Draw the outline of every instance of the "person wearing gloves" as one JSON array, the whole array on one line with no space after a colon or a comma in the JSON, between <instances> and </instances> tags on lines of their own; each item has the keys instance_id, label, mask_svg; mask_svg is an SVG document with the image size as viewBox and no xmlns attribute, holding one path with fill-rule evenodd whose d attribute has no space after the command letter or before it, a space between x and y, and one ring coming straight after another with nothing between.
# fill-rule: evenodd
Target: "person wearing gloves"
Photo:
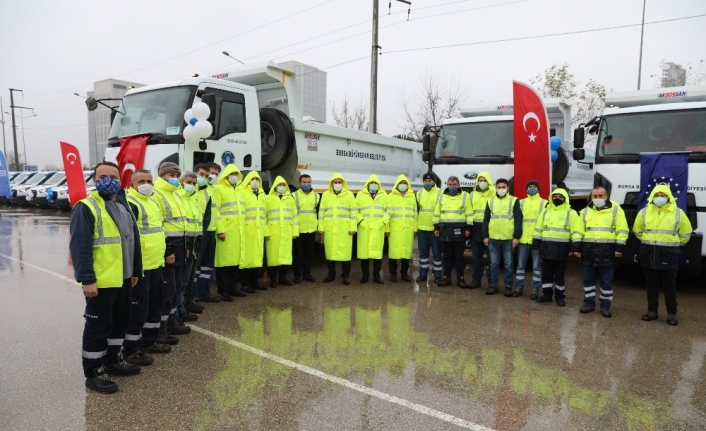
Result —
<instances>
[{"instance_id":1,"label":"person wearing gloves","mask_svg":"<svg viewBox=\"0 0 706 431\"><path fill-rule=\"evenodd\" d=\"M471 234L473 219L473 214L468 193L461 190L458 177L452 176L447 179L447 187L437 204L433 219L435 236L439 238L442 245L443 255L443 277L438 286L451 286L451 271L455 267L457 275L457 287L466 288L470 287L465 282L464 274L465 268L464 252L465 248L465 241Z\"/></svg>"},{"instance_id":2,"label":"person wearing gloves","mask_svg":"<svg viewBox=\"0 0 706 431\"><path fill-rule=\"evenodd\" d=\"M315 250L317 226L318 222L317 211L320 196L317 192L313 191L312 183L312 179L308 174L304 174L299 177L300 186L298 190L292 194L295 201L299 223L299 237L294 239L293 246L293 274L294 278L293 282L296 284L300 283L302 279L309 282L317 282L311 273L311 263L313 259Z\"/></svg>"},{"instance_id":3,"label":"person wearing gloves","mask_svg":"<svg viewBox=\"0 0 706 431\"><path fill-rule=\"evenodd\" d=\"M406 175L400 174L397 179L395 184L387 199L387 213L389 220L389 235L388 239L389 249L388 256L391 281L397 282L397 259L401 259L401 266L400 277L403 281L410 282L411 278L408 273L414 247L414 237L416 232L417 204L414 193L410 189L410 185Z\"/></svg>"},{"instance_id":4,"label":"person wearing gloves","mask_svg":"<svg viewBox=\"0 0 706 431\"><path fill-rule=\"evenodd\" d=\"M686 213L679 207L668 185L660 184L655 187L650 194L647 205L638 213L633 227L633 231L641 242L641 263L645 276L647 291L648 310L641 320L650 321L658 319L659 299L659 289L663 289L667 311L667 324L672 325L678 325L677 314L676 280L681 252L681 247L687 243L691 237L692 226Z\"/></svg>"},{"instance_id":5,"label":"person wearing gloves","mask_svg":"<svg viewBox=\"0 0 706 431\"><path fill-rule=\"evenodd\" d=\"M611 307L613 296L612 281L616 264L616 259L621 257L629 234L628 226L623 209L615 202L610 200L607 190L601 186L597 186L591 192L591 200L586 208L582 210L576 224L576 237L572 244L574 255L582 259L583 270L584 304L580 309L580 313L589 313L595 311L596 283L600 280L600 308L602 316L608 318L612 317Z\"/></svg>"},{"instance_id":6,"label":"person wearing gloves","mask_svg":"<svg viewBox=\"0 0 706 431\"><path fill-rule=\"evenodd\" d=\"M216 232L219 219L219 209L214 186L216 181L211 184L211 174L208 164L203 163L195 166L195 171L198 176L197 181L199 206L202 212L203 231L197 256L196 269L194 276L194 290L193 294L198 303L205 302L220 302L220 297L211 295L210 288L210 281L214 271L216 247ZM185 306L191 312L189 299L185 293ZM213 180L217 180L216 175Z\"/></svg>"},{"instance_id":7,"label":"person wearing gloves","mask_svg":"<svg viewBox=\"0 0 706 431\"><path fill-rule=\"evenodd\" d=\"M540 187L539 183L535 180L529 180L526 186L527 197L520 201L520 208L522 212L523 228L523 233L518 246L518 251L517 270L515 276L515 284L516 288L512 296L520 298L523 294L523 289L525 285L525 279L527 260L531 258L533 275L532 279L530 300L535 300L539 298L539 292L542 282L542 266L540 253L532 253L533 236L535 233L535 225L539 216L546 206L548 202L539 195Z\"/></svg>"},{"instance_id":8,"label":"person wearing gloves","mask_svg":"<svg viewBox=\"0 0 706 431\"><path fill-rule=\"evenodd\" d=\"M323 237L328 270L328 276L322 281L326 283L335 280L336 272L335 263L341 261L343 285L349 285L352 253L352 238L356 233L357 228L358 212L353 194L348 189L347 183L340 173L334 173L330 181L328 190L322 195L319 211L319 233Z\"/></svg>"},{"instance_id":9,"label":"person wearing gloves","mask_svg":"<svg viewBox=\"0 0 706 431\"><path fill-rule=\"evenodd\" d=\"M196 192L197 188L197 174L188 170L181 175L181 187L177 192L181 198L186 211L187 223L187 229L185 239L185 247L188 252L186 260L183 268L181 286L177 295L177 312L178 318L182 321L198 321L198 316L188 311L184 303L184 298L188 289L190 291L189 296L193 303L193 277L197 251L199 247L201 236L203 230L202 221L202 213L199 203L199 194ZM197 313L202 313L203 307L192 304L190 308Z\"/></svg>"},{"instance_id":10,"label":"person wearing gloves","mask_svg":"<svg viewBox=\"0 0 706 431\"><path fill-rule=\"evenodd\" d=\"M381 284L385 283L380 275L385 235L389 230L389 217L386 212L387 200L387 194L382 188L378 176L372 173L369 177L361 191L357 193L355 200L358 212L357 243L357 256L360 261L363 275L360 281L361 284L368 283L370 275L370 268L369 261L373 260L373 280Z\"/></svg>"},{"instance_id":11,"label":"person wearing gloves","mask_svg":"<svg viewBox=\"0 0 706 431\"><path fill-rule=\"evenodd\" d=\"M565 274L568 257L572 254L571 247L571 239L576 236L575 227L578 215L570 206L568 193L562 188L558 188L552 192L551 201L543 210L538 217L533 234L533 252L541 256L542 268L542 291L541 295L536 301L540 303L551 302L555 298L557 305L565 307Z\"/></svg>"},{"instance_id":12,"label":"person wearing gloves","mask_svg":"<svg viewBox=\"0 0 706 431\"><path fill-rule=\"evenodd\" d=\"M230 164L225 167L214 189L215 200L218 205L218 213L219 217L216 223L216 246L214 259L217 288L220 299L227 302L233 302L233 296L240 297L246 297L246 293L237 289L237 282L240 275L242 285L246 285L239 271L242 256L243 214L242 201L239 195L238 187L242 180L242 175L236 165ZM208 285L208 279L203 283Z\"/></svg>"},{"instance_id":13,"label":"person wearing gloves","mask_svg":"<svg viewBox=\"0 0 706 431\"><path fill-rule=\"evenodd\" d=\"M498 283L500 262L504 262L504 296L513 296L513 251L518 245L523 232L522 213L518 199L509 194L508 183L506 179L502 178L497 180L495 185L496 195L489 200L486 207L483 225L483 231L484 245L489 247L490 260L489 277L489 286L485 293L489 295L498 293Z\"/></svg>"},{"instance_id":14,"label":"person wearing gloves","mask_svg":"<svg viewBox=\"0 0 706 431\"><path fill-rule=\"evenodd\" d=\"M266 196L262 188L262 179L256 171L250 171L238 188L242 209L243 228L242 233L242 247L240 261L241 274L244 273L243 284L249 286L244 291L264 290L268 288L258 283L258 272L263 266L265 240L269 239L266 215ZM270 274L270 278L278 276L276 274Z\"/></svg>"},{"instance_id":15,"label":"person wearing gloves","mask_svg":"<svg viewBox=\"0 0 706 431\"><path fill-rule=\"evenodd\" d=\"M179 340L173 335L182 335L189 334L191 330L177 319L177 295L181 287L183 268L190 252L186 247L186 233L188 228L186 207L182 199L177 192L181 185L179 179L181 171L177 164L169 162L161 163L158 173L159 177L155 183L153 197L160 206L164 220L164 231L166 239L165 265L163 269L164 287L164 304L159 342L163 344L176 344Z\"/></svg>"},{"instance_id":16,"label":"person wearing gloves","mask_svg":"<svg viewBox=\"0 0 706 431\"><path fill-rule=\"evenodd\" d=\"M293 285L292 281L288 280L286 276L293 259L292 252L293 240L299 236L298 216L295 202L283 177L278 176L266 199L267 221L269 236L266 242L266 249L270 287L277 287L277 283L288 286Z\"/></svg>"},{"instance_id":17,"label":"person wearing gloves","mask_svg":"<svg viewBox=\"0 0 706 431\"><path fill-rule=\"evenodd\" d=\"M488 252L488 248L483 241L483 223L488 200L495 195L495 189L490 174L485 171L481 171L477 177L476 185L470 193L471 206L473 213L473 220L471 238L471 248L473 259L472 263L473 273L469 288L477 288L481 287L481 282L485 267L483 254Z\"/></svg>"},{"instance_id":18,"label":"person wearing gloves","mask_svg":"<svg viewBox=\"0 0 706 431\"><path fill-rule=\"evenodd\" d=\"M431 255L432 259L431 263L432 271L436 284L441 283L442 269L442 261L441 246L439 240L434 234L434 213L436 206L440 199L443 191L435 184L434 176L430 173L423 174L423 189L417 192L416 196L418 211L417 223L418 245L420 260L420 273L416 280L418 282L426 281L430 269L429 252L431 247Z\"/></svg>"}]
</instances>

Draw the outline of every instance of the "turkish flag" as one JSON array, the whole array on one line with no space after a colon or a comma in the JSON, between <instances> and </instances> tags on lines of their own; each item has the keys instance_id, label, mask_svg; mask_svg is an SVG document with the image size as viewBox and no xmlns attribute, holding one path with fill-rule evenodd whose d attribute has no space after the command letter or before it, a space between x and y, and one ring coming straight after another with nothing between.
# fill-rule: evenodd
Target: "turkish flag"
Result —
<instances>
[{"instance_id":1,"label":"turkish flag","mask_svg":"<svg viewBox=\"0 0 706 431\"><path fill-rule=\"evenodd\" d=\"M69 195L69 201L71 206L87 196L86 184L79 152L77 148L73 145L65 142L60 142L63 163Z\"/></svg>"},{"instance_id":2,"label":"turkish flag","mask_svg":"<svg viewBox=\"0 0 706 431\"><path fill-rule=\"evenodd\" d=\"M121 174L121 188L125 189L130 187L132 175L136 170L143 169L147 141L150 135L137 135L126 137L120 139L120 149L117 156L117 160Z\"/></svg>"},{"instance_id":3,"label":"turkish flag","mask_svg":"<svg viewBox=\"0 0 706 431\"><path fill-rule=\"evenodd\" d=\"M517 81L513 81L514 127L514 193L517 198L526 198L526 185L529 180L537 180L540 185L540 195L546 199L551 194L551 149L549 141L549 124L546 110L540 97L534 89L528 85Z\"/></svg>"}]
</instances>

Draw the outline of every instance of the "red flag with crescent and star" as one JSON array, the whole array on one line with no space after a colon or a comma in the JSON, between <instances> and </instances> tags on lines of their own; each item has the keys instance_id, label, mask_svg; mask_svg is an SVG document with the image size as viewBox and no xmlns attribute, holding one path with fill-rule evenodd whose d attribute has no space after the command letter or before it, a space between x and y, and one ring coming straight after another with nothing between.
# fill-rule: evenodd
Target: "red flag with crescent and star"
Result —
<instances>
[{"instance_id":1,"label":"red flag with crescent and star","mask_svg":"<svg viewBox=\"0 0 706 431\"><path fill-rule=\"evenodd\" d=\"M130 187L132 175L136 170L143 169L147 141L150 135L136 135L125 137L120 139L120 149L117 156L117 160L121 174L121 188L125 189Z\"/></svg>"},{"instance_id":2,"label":"red flag with crescent and star","mask_svg":"<svg viewBox=\"0 0 706 431\"><path fill-rule=\"evenodd\" d=\"M64 142L60 142L63 163L67 184L69 196L69 201L71 206L87 196L86 184L79 152L75 146L69 143Z\"/></svg>"},{"instance_id":3,"label":"red flag with crescent and star","mask_svg":"<svg viewBox=\"0 0 706 431\"><path fill-rule=\"evenodd\" d=\"M551 191L551 155L549 123L546 110L540 97L534 89L528 85L517 81L513 81L514 127L514 195L519 198L526 198L526 185L529 180L537 180L540 185L540 194L543 198L547 199Z\"/></svg>"}]
</instances>

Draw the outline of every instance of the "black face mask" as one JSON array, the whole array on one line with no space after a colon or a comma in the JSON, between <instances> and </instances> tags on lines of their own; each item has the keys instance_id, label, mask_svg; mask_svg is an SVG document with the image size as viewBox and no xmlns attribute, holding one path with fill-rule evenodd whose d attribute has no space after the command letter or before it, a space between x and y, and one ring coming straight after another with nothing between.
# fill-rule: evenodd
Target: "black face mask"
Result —
<instances>
[{"instance_id":1,"label":"black face mask","mask_svg":"<svg viewBox=\"0 0 706 431\"><path fill-rule=\"evenodd\" d=\"M555 206L561 206L565 201L563 199L553 198L552 201Z\"/></svg>"}]
</instances>

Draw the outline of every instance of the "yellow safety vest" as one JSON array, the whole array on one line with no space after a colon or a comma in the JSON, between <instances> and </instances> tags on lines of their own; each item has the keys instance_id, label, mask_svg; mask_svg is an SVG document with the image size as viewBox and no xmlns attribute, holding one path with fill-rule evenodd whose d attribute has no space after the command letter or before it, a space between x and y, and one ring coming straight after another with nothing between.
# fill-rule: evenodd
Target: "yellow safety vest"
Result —
<instances>
[{"instance_id":1,"label":"yellow safety vest","mask_svg":"<svg viewBox=\"0 0 706 431\"><path fill-rule=\"evenodd\" d=\"M135 215L140 235L140 239L142 255L143 270L153 270L164 266L164 257L166 246L163 230L163 220L161 210L158 204L150 197L148 197L131 188L127 192L127 200L138 208L138 214Z\"/></svg>"},{"instance_id":2,"label":"yellow safety vest","mask_svg":"<svg viewBox=\"0 0 706 431\"><path fill-rule=\"evenodd\" d=\"M587 207L582 210L580 221L577 225L576 234L576 240L585 242L619 244L625 245L629 233L627 223L623 211L617 203L611 201L612 208L603 208L599 210L593 207Z\"/></svg>"},{"instance_id":3,"label":"yellow safety vest","mask_svg":"<svg viewBox=\"0 0 706 431\"><path fill-rule=\"evenodd\" d=\"M154 198L160 205L164 218L164 229L165 237L184 237L187 230L187 216L184 203L178 194L173 192L178 190L160 177L155 183L154 194Z\"/></svg>"},{"instance_id":4,"label":"yellow safety vest","mask_svg":"<svg viewBox=\"0 0 706 431\"><path fill-rule=\"evenodd\" d=\"M433 225L448 223L461 223L471 226L474 221L474 216L470 202L469 194L463 190L460 194L452 195L443 193L435 209L433 220Z\"/></svg>"},{"instance_id":5,"label":"yellow safety vest","mask_svg":"<svg viewBox=\"0 0 706 431\"><path fill-rule=\"evenodd\" d=\"M639 212L640 223L637 222L634 230L637 237L643 244L670 247L678 247L686 243L691 236L691 232L680 232L680 223L683 210L678 207L672 212L660 209L648 211L647 206Z\"/></svg>"},{"instance_id":6,"label":"yellow safety vest","mask_svg":"<svg viewBox=\"0 0 706 431\"><path fill-rule=\"evenodd\" d=\"M490 239L499 240L508 240L513 239L514 231L514 215L513 213L514 205L517 199L513 196L507 195L502 199L495 197L491 198L488 202L488 206L490 210L490 219L488 229Z\"/></svg>"},{"instance_id":7,"label":"yellow safety vest","mask_svg":"<svg viewBox=\"0 0 706 431\"><path fill-rule=\"evenodd\" d=\"M533 239L536 223L538 218L546 206L547 202L537 194L537 195L528 197L524 199L520 200L520 205L523 215L523 233L519 243L523 244L531 244Z\"/></svg>"},{"instance_id":8,"label":"yellow safety vest","mask_svg":"<svg viewBox=\"0 0 706 431\"><path fill-rule=\"evenodd\" d=\"M93 265L96 278L96 284L98 288L121 288L123 284L123 258L120 232L117 226L106 209L105 202L95 189L88 197L80 201L89 208L94 217L93 248Z\"/></svg>"},{"instance_id":9,"label":"yellow safety vest","mask_svg":"<svg viewBox=\"0 0 706 431\"><path fill-rule=\"evenodd\" d=\"M318 193L311 191L308 193L304 193L301 189L293 193L299 220L299 233L312 233L317 231L318 219L317 220L316 208L320 200Z\"/></svg>"},{"instance_id":10,"label":"yellow safety vest","mask_svg":"<svg viewBox=\"0 0 706 431\"><path fill-rule=\"evenodd\" d=\"M419 190L416 194L416 198L419 209L417 224L418 230L427 231L434 231L434 214L437 204L440 200L442 195L442 190L435 186L431 190L427 191L426 189Z\"/></svg>"},{"instance_id":11,"label":"yellow safety vest","mask_svg":"<svg viewBox=\"0 0 706 431\"><path fill-rule=\"evenodd\" d=\"M482 224L484 220L485 209L489 200L495 196L495 190L493 187L489 187L486 191L481 192L474 190L470 193L471 203L471 207L473 211L473 222L476 223Z\"/></svg>"},{"instance_id":12,"label":"yellow safety vest","mask_svg":"<svg viewBox=\"0 0 706 431\"><path fill-rule=\"evenodd\" d=\"M187 219L187 225L186 236L195 237L200 236L203 231L203 214L199 205L199 202L201 193L197 191L194 194L190 195L182 188L177 191L177 193L182 200L184 206Z\"/></svg>"}]
</instances>

